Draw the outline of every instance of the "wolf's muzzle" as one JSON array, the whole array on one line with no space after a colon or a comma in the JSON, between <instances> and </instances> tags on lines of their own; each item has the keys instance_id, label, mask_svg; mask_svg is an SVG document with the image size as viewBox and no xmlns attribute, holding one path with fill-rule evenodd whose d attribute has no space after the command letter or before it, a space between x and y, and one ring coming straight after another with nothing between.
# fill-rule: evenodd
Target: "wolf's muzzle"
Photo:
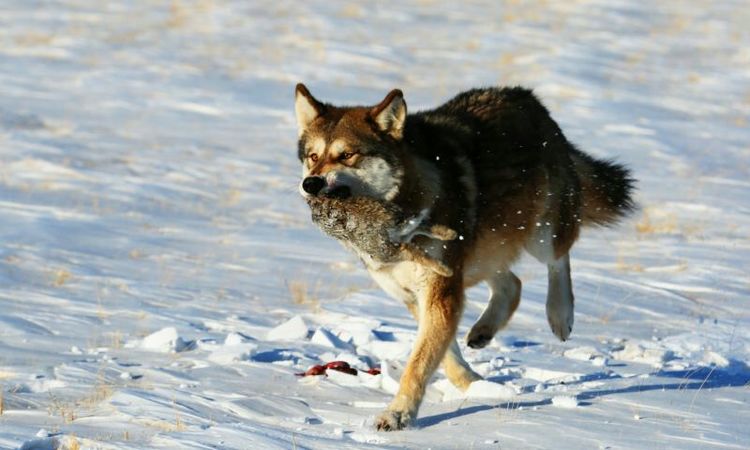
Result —
<instances>
[{"instance_id":1,"label":"wolf's muzzle","mask_svg":"<svg viewBox=\"0 0 750 450\"><path fill-rule=\"evenodd\" d=\"M325 179L319 176L311 176L305 178L302 183L302 189L307 193L313 195L317 195L320 191L326 184Z\"/></svg>"}]
</instances>

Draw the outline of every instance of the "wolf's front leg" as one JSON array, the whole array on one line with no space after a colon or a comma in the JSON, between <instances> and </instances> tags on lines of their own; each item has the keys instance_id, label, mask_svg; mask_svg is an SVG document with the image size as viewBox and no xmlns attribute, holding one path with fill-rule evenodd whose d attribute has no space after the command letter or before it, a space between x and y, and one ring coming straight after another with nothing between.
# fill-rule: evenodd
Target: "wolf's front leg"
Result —
<instances>
[{"instance_id":1,"label":"wolf's front leg","mask_svg":"<svg viewBox=\"0 0 750 450\"><path fill-rule=\"evenodd\" d=\"M448 278L431 274L426 275L424 284L418 295L419 321L417 339L400 382L399 391L387 409L376 420L375 426L379 430L390 431L403 429L415 418L424 394L427 383L453 341L462 310L463 297L462 274Z\"/></svg>"}]
</instances>

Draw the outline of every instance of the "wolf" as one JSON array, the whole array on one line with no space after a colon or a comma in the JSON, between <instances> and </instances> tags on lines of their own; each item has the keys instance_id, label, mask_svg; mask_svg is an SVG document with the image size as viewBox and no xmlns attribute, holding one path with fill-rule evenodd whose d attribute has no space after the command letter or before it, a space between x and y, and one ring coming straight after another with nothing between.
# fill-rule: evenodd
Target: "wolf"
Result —
<instances>
[{"instance_id":1,"label":"wolf","mask_svg":"<svg viewBox=\"0 0 750 450\"><path fill-rule=\"evenodd\" d=\"M303 168L299 190L304 197L368 197L394 204L408 216L427 210L427 221L453 228L461 238L446 242L426 236L416 236L412 242L432 257L452 268L452 276L443 276L415 262L403 259L389 264L364 264L374 280L390 295L403 302L419 324L416 340L400 381L399 390L385 411L375 419L375 428L386 431L401 430L415 420L429 378L441 363L449 380L461 390L480 378L463 358L455 338L467 288L485 281L490 293L486 307L465 338L471 348L483 348L511 318L520 301L522 283L510 268L524 250L548 267L547 320L553 333L561 340L569 339L574 320L574 298L571 281L569 252L583 226L612 225L634 209L632 194L635 181L626 167L613 161L593 158L572 145L532 91L521 87L491 87L466 90L434 109L408 114L402 90L393 89L375 106L337 106L317 100L302 83L295 88L295 110L298 129L298 156Z\"/></svg>"},{"instance_id":2,"label":"wolf","mask_svg":"<svg viewBox=\"0 0 750 450\"><path fill-rule=\"evenodd\" d=\"M448 277L452 276L453 270L442 262L431 257L410 241L418 234L443 241L456 239L457 235L455 231L442 225L425 223L428 210L421 211L417 217L405 218L400 210L394 204L370 197L358 196L345 199L320 197L308 197L307 202L312 212L312 220L325 232L356 252L367 266L373 267L379 264L389 264L407 260L422 265L443 276Z\"/></svg>"}]
</instances>

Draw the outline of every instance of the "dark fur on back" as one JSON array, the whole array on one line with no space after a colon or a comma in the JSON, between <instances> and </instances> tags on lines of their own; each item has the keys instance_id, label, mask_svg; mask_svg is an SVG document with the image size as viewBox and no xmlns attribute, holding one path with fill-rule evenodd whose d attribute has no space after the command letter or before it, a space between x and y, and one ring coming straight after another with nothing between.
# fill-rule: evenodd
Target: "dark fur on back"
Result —
<instances>
[{"instance_id":1,"label":"dark fur on back","mask_svg":"<svg viewBox=\"0 0 750 450\"><path fill-rule=\"evenodd\" d=\"M602 225L613 223L633 208L631 196L633 181L628 170L619 164L598 160L579 151L567 140L547 110L530 90L519 87L493 88L467 90L435 109L408 115L403 138L411 151L434 163L442 173L441 180L449 180L449 184L443 186L444 201L464 208L434 208L453 212L453 217L437 217L437 221L459 229L462 234L469 230L459 228L463 224L476 224L470 228L480 230L505 224L505 228L520 229L533 227L525 210L546 208L560 211L555 230L556 241L571 242L577 238L579 225L589 223ZM469 186L460 182L461 177L471 177L475 180L475 198L470 198ZM408 192L404 192L400 201L409 204ZM457 164L455 160L465 158L468 164ZM546 199L548 191L561 194ZM537 198L539 202L529 202L528 198ZM544 192L537 188L548 185Z\"/></svg>"}]
</instances>

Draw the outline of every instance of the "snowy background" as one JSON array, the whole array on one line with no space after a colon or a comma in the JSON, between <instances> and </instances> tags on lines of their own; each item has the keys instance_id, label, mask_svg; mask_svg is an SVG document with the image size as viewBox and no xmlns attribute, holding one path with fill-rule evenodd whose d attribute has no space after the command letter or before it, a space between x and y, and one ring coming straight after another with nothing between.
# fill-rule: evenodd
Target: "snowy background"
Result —
<instances>
[{"instance_id":1,"label":"snowy background","mask_svg":"<svg viewBox=\"0 0 750 450\"><path fill-rule=\"evenodd\" d=\"M738 449L750 447L750 302L750 8L745 0L731 1L442 1L345 3L325 1L56 1L4 0L0 5L0 448L312 448L534 448L579 449L602 448ZM413 429L391 434L373 432L372 419L389 400L416 332L406 308L377 289L355 258L312 226L296 187L299 174L292 103L294 83L303 80L317 97L331 102L375 104L394 86L403 89L411 111L436 105L464 88L517 83L534 88L572 141L595 156L614 157L630 166L638 179L640 210L617 228L585 230L572 258L577 315L571 341L562 344L549 332L544 312L546 268L525 259L516 270L524 282L523 301L511 324L484 351L465 350L473 367L492 381L512 388L515 396L486 384L465 397L451 388L438 371ZM384 374L295 378L312 364L343 358L361 369L382 365ZM488 291L483 286L469 290L461 337L482 310Z\"/></svg>"}]
</instances>

